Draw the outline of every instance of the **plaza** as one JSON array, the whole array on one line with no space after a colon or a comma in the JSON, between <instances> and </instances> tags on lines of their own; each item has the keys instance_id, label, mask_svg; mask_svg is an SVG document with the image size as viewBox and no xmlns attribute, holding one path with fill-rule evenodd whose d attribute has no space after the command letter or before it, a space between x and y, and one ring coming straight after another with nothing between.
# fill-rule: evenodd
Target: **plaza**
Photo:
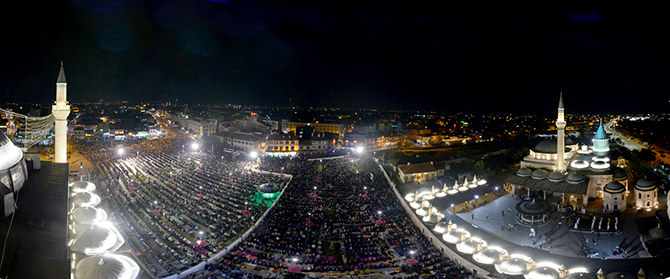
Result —
<instances>
[{"instance_id":1,"label":"plaza","mask_svg":"<svg viewBox=\"0 0 670 279\"><path fill-rule=\"evenodd\" d=\"M501 247L507 251L508 255L521 254L532 258L535 263L551 262L569 269L584 268L593 274L601 269L605 274L616 271L623 271L635 275L641 268L646 272L659 269L663 265L659 258L651 258L640 241L640 234L636 226L635 219L653 216L654 211L644 211L628 210L617 214L619 233L595 233L579 225L580 230L575 229L571 213L552 210L546 223L531 226L520 221L516 206L522 200L507 193L495 190L495 186L485 186L463 192L431 200L431 205L444 215L442 222L454 224L460 229L466 230L472 238L485 240L489 247ZM443 241L449 248L474 264L494 274L498 273L493 265L478 264L470 253L461 253L456 245ZM575 214L574 218L595 216L600 219L614 220L615 215L594 213L585 215ZM401 185L403 195L414 193L418 186L415 182ZM659 196L659 210L667 209L666 196ZM427 181L422 183L421 187L437 186L445 182L439 181ZM442 233L433 232L436 238L442 240ZM617 246L626 253L614 253ZM426 223L426 227L432 231L434 225ZM489 181L491 185L497 181ZM479 197L475 202L475 194Z\"/></svg>"}]
</instances>

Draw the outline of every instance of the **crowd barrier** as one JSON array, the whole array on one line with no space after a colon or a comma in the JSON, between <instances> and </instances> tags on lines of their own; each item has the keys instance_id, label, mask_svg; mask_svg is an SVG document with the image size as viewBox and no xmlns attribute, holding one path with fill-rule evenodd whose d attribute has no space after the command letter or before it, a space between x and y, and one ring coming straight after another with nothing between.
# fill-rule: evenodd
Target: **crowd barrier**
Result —
<instances>
[{"instance_id":1,"label":"crowd barrier","mask_svg":"<svg viewBox=\"0 0 670 279\"><path fill-rule=\"evenodd\" d=\"M408 205L396 188L396 184L389 177L382 165L378 164L379 167L389 183L392 187L393 191L408 215L417 227L421 230L422 234L428 238L431 244L432 244L447 257L453 260L470 271L477 271L474 276L485 279L493 278L486 276L489 272L475 265L456 253L448 247L429 230L425 225L417 216Z\"/></svg>"}]
</instances>

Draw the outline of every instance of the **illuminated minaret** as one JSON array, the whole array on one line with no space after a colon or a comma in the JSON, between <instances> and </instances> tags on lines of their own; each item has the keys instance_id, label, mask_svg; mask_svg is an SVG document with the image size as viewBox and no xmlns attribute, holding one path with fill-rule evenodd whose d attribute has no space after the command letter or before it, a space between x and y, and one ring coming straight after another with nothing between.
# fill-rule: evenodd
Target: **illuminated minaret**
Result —
<instances>
[{"instance_id":1,"label":"illuminated minaret","mask_svg":"<svg viewBox=\"0 0 670 279\"><path fill-rule=\"evenodd\" d=\"M557 133L557 158L556 169L563 172L566 171L565 158L565 135L564 131L566 124L564 117L564 107L562 97L562 91L559 98L558 113L558 117L556 121Z\"/></svg>"},{"instance_id":2,"label":"illuminated minaret","mask_svg":"<svg viewBox=\"0 0 670 279\"><path fill-rule=\"evenodd\" d=\"M52 107L52 113L55 118L55 158L54 162L59 163L67 163L67 118L70 112L70 108L67 99L66 85L67 87L62 61L56 85L57 89L56 103Z\"/></svg>"}]
</instances>

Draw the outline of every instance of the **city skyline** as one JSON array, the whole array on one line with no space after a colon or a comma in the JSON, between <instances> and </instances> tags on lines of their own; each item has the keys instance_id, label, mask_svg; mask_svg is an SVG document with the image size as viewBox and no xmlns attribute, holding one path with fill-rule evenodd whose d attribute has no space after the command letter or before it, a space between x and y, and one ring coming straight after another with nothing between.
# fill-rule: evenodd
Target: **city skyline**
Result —
<instances>
[{"instance_id":1,"label":"city skyline","mask_svg":"<svg viewBox=\"0 0 670 279\"><path fill-rule=\"evenodd\" d=\"M505 9L496 12L443 10L429 4L410 7L339 4L245 2L211 1L160 4L149 2L104 1L92 4L81 1L58 1L43 11L35 11L34 20L26 23L29 31L13 27L8 34L15 40L2 46L4 52L11 55L0 69L2 76L0 101L50 103L59 64L62 60L69 79L69 102L84 102L125 100L136 102L178 100L182 103L261 105L265 106L344 107L404 110L545 113L546 103L553 103L561 90L574 113L666 113L669 103L665 93L670 87L666 80L670 73L665 62L670 60L665 50L668 45L667 24L655 11L611 8L578 8L527 13Z\"/></svg>"}]
</instances>

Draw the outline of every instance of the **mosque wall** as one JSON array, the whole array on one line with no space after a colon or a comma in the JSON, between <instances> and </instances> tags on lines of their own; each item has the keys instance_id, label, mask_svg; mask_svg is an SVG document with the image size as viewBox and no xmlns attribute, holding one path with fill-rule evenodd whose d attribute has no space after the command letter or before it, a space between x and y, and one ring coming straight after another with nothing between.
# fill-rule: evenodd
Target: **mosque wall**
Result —
<instances>
[{"instance_id":1,"label":"mosque wall","mask_svg":"<svg viewBox=\"0 0 670 279\"><path fill-rule=\"evenodd\" d=\"M642 191L635 189L634 193L635 195L635 207L639 209L646 209L655 207L657 204L658 187L657 186L654 190L648 191Z\"/></svg>"},{"instance_id":2,"label":"mosque wall","mask_svg":"<svg viewBox=\"0 0 670 279\"><path fill-rule=\"evenodd\" d=\"M604 192L603 190L606 184L612 181L612 174L603 174L601 175L587 175L589 181L587 193L588 198L603 198L602 193ZM600 197L598 194L600 191Z\"/></svg>"},{"instance_id":3,"label":"mosque wall","mask_svg":"<svg viewBox=\"0 0 670 279\"><path fill-rule=\"evenodd\" d=\"M617 194L612 194L605 192L603 192L603 197L604 201L603 202L604 210L607 212L611 212L615 210L615 209L619 211L620 212L626 209L626 205L625 192Z\"/></svg>"}]
</instances>

